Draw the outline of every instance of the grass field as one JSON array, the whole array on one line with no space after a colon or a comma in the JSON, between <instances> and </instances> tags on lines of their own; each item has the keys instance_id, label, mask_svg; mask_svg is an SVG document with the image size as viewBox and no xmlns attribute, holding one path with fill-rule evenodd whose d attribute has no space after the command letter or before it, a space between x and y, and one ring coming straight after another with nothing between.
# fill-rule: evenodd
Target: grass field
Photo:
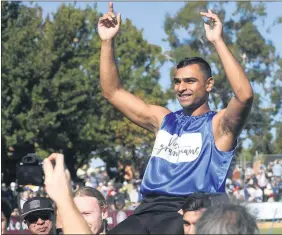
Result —
<instances>
[{"instance_id":1,"label":"grass field","mask_svg":"<svg viewBox=\"0 0 282 235\"><path fill-rule=\"evenodd\" d=\"M262 228L264 229L260 229L260 234L282 234L282 228L273 228L271 232L270 229L271 228Z\"/></svg>"},{"instance_id":2,"label":"grass field","mask_svg":"<svg viewBox=\"0 0 282 235\"><path fill-rule=\"evenodd\" d=\"M258 223L258 226L260 230L260 234L280 234L282 235L282 221L277 221L272 224L272 222L270 222Z\"/></svg>"}]
</instances>

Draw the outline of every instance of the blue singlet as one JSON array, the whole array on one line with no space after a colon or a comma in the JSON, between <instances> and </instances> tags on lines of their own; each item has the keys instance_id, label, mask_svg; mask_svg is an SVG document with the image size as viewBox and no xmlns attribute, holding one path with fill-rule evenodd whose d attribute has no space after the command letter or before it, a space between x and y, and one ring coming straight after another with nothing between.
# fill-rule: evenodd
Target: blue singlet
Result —
<instances>
[{"instance_id":1,"label":"blue singlet","mask_svg":"<svg viewBox=\"0 0 282 235\"><path fill-rule=\"evenodd\" d=\"M160 195L185 196L194 192L225 192L225 183L227 175L235 150L235 145L231 151L225 152L220 151L216 148L212 128L212 120L216 112L211 111L199 116L185 116L182 110L166 115L160 129L157 134L151 157L146 169L141 186L141 192L143 196L151 194Z\"/></svg>"}]
</instances>

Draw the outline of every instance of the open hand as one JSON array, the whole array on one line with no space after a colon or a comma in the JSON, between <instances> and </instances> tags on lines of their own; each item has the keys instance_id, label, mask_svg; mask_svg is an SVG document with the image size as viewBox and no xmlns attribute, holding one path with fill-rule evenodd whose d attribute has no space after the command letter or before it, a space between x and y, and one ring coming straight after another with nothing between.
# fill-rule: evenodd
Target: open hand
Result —
<instances>
[{"instance_id":1,"label":"open hand","mask_svg":"<svg viewBox=\"0 0 282 235\"><path fill-rule=\"evenodd\" d=\"M115 15L113 8L113 4L111 1L109 4L109 9L108 13L104 14L99 20L98 25L98 32L101 39L102 40L108 40L112 39L116 36L119 31L120 27L121 18L120 14Z\"/></svg>"},{"instance_id":2,"label":"open hand","mask_svg":"<svg viewBox=\"0 0 282 235\"><path fill-rule=\"evenodd\" d=\"M43 164L44 171L45 177L45 182L44 180L46 191L51 199L55 201L55 203L59 205L65 201L68 200L72 200L72 191L70 181L70 175L69 170L65 169L64 162L64 155L62 154L56 153L52 153L48 158L44 159ZM52 162L53 160L55 163L55 167L53 167Z\"/></svg>"},{"instance_id":3,"label":"open hand","mask_svg":"<svg viewBox=\"0 0 282 235\"><path fill-rule=\"evenodd\" d=\"M216 41L222 40L222 24L217 15L215 14L209 9L208 12L200 12L201 15L210 19L212 24L212 26L208 25L209 24L204 23L204 27L206 32L206 36L209 41L213 43L218 42Z\"/></svg>"}]
</instances>

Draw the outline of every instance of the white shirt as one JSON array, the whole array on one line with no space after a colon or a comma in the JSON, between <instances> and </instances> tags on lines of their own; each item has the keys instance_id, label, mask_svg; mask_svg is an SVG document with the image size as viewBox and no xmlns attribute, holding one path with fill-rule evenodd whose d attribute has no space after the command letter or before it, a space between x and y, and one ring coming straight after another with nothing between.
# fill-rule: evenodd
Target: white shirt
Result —
<instances>
[{"instance_id":1,"label":"white shirt","mask_svg":"<svg viewBox=\"0 0 282 235\"><path fill-rule=\"evenodd\" d=\"M263 200L263 191L259 188L257 188L254 193L255 197L255 201L258 202L262 202Z\"/></svg>"}]
</instances>

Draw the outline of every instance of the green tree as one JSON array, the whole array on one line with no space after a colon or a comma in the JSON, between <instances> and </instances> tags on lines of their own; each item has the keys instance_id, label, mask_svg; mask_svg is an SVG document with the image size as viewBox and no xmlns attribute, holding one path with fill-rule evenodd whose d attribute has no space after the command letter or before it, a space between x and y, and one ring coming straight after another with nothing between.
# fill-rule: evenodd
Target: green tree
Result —
<instances>
[{"instance_id":1,"label":"green tree","mask_svg":"<svg viewBox=\"0 0 282 235\"><path fill-rule=\"evenodd\" d=\"M15 172L11 166L15 166L18 159L23 156L22 154L27 151L34 151L33 146L29 141L35 136L31 131L25 128L28 117L27 112L31 108L30 95L30 88L33 82L36 78L32 75L37 71L33 68L34 58L36 54L37 41L41 36L38 30L42 21L40 15L41 11L37 8L28 8L17 2L1 2L1 42L2 58L1 69L2 83L1 96L2 100L1 119L1 136L3 149L2 152L4 157L2 160L4 173Z\"/></svg>"},{"instance_id":2,"label":"green tree","mask_svg":"<svg viewBox=\"0 0 282 235\"><path fill-rule=\"evenodd\" d=\"M276 136L276 141L274 142L275 152L276 153L277 153L281 154L282 152L282 122L278 122L277 125L276 134L277 138Z\"/></svg>"},{"instance_id":3,"label":"green tree","mask_svg":"<svg viewBox=\"0 0 282 235\"><path fill-rule=\"evenodd\" d=\"M274 112L275 113L277 113L278 118L277 118L275 122L274 122L276 126L276 131L275 135L276 137L274 140L274 145L275 153L282 153L282 124L281 120L282 114L282 106L281 102L282 98L282 60L281 57L278 63L279 67L279 68L276 72L275 76L276 80L271 85L271 96L274 103L275 101ZM282 21L282 16L281 19Z\"/></svg>"},{"instance_id":4,"label":"green tree","mask_svg":"<svg viewBox=\"0 0 282 235\"><path fill-rule=\"evenodd\" d=\"M17 160L29 152L35 152L44 157L53 152L62 152L66 157L66 162L73 176L75 176L75 170L88 161L92 151L112 165L120 158L136 159L140 156L149 156L153 135L134 125L125 118L102 97L99 82L99 72L100 40L96 31L97 20L101 14L97 12L95 5L82 10L76 8L74 4L62 5L54 15L43 20L40 7L27 7L19 4L19 14L14 18L7 17L9 22L2 34L2 64L2 135L6 144L6 153L11 145L15 150ZM132 92L142 97L148 102L165 105L167 99L158 82L159 78L159 68L162 64L163 58L159 47L148 43L143 38L142 31L136 29L129 19L122 24L120 35L116 39L116 54L121 77L126 88ZM11 7L6 7L3 15L9 16Z\"/></svg>"},{"instance_id":5,"label":"green tree","mask_svg":"<svg viewBox=\"0 0 282 235\"><path fill-rule=\"evenodd\" d=\"M272 75L279 56L275 55L275 47L268 41L261 34L256 23L260 20L263 20L267 15L264 4L260 3L243 2L229 3L189 2L173 16L166 15L165 25L166 39L169 43L172 50L168 53L173 64L187 57L197 56L204 57L211 65L215 82L215 87L210 97L210 105L216 110L226 107L233 94L226 77L218 56L212 45L207 42L203 25L203 19L199 12L209 9L213 9L219 16L223 23L223 38L233 54L243 67L254 88L255 96L252 112L246 127L239 140L239 149L241 149L243 140L247 139L251 140L251 151L253 155L257 151L265 153L273 153L274 149L272 142L273 137L270 131L275 123L275 113L273 109L277 110L280 109L281 96L278 99L278 94L281 94L281 85L270 96L268 90L273 88L279 78ZM226 8L230 9L230 4L236 4L231 17L226 14ZM272 102L272 107L266 107L266 101ZM267 84L273 84L268 87Z\"/></svg>"}]
</instances>

